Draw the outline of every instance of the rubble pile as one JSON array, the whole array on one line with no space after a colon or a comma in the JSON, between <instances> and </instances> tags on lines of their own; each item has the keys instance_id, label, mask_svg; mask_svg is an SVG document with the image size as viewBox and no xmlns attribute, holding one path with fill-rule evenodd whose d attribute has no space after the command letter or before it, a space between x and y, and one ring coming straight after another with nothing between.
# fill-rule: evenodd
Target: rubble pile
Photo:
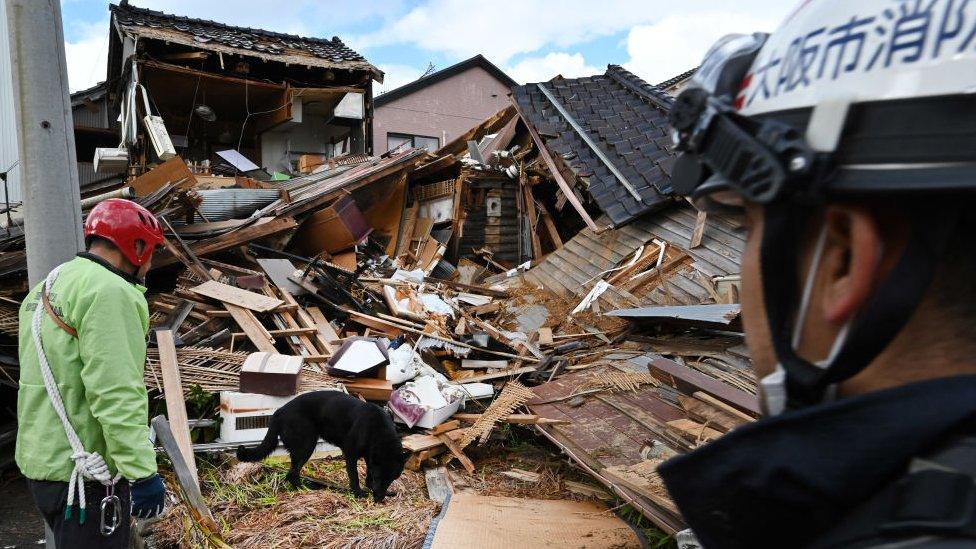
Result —
<instances>
[{"instance_id":1,"label":"rubble pile","mask_svg":"<svg viewBox=\"0 0 976 549\"><path fill-rule=\"evenodd\" d=\"M558 78L528 95L516 89L512 105L436 151L403 148L375 157L358 154L300 162L301 175L274 181L198 174L177 155L127 182L137 201L155 213L166 230L165 248L156 254L148 282L152 335L144 378L153 398L164 398L174 446L162 435L159 448L171 456L182 501L177 517L196 528L194 538L218 546L272 524L315 546L333 526L294 522L314 504L323 516L352 512L346 503L300 494L285 508L235 506L221 489L232 481L201 476L194 456L225 452L263 439L269 416L298 392L323 389L344 391L389 408L403 434L403 444L411 453L402 487L412 492L390 501L388 546L418 546L423 536L397 537L396 530L428 526L436 507L416 499L421 471L449 466L453 474L478 478L481 465L473 458L493 434L511 424L536 431L577 467L668 534L683 525L653 468L667 457L696 447L757 416L756 387L738 325L738 264L744 240L735 220L701 213L669 196L664 180L672 155L658 138L663 126L621 128L611 109L599 131L611 153L627 156L637 142L657 165L633 165L657 173L654 190L608 192L611 171L595 169L591 138L577 143L564 135L582 123L599 124L593 112L561 127L558 115L544 122L532 113L576 83ZM25 293L23 236L0 241L0 272L4 277L0 333L15 334L17 298ZM641 110L660 118L662 96L649 99L627 86ZM212 402L201 418L187 416L188 402L202 400ZM0 379L17 380L15 358L3 358ZM634 76L611 66L602 88ZM614 205L616 195L623 207L636 200L642 205L632 214ZM563 118L580 105L570 103L557 110ZM222 503L209 509L200 494L201 483L210 501ZM248 544L271 545L272 539L254 538ZM514 477L539 478L523 470Z\"/></svg>"}]
</instances>

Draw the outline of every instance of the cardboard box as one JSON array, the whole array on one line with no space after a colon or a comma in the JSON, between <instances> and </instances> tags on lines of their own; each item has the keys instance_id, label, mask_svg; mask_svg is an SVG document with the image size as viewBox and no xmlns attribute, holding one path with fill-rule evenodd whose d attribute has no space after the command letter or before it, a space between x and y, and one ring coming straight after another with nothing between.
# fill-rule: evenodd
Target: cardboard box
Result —
<instances>
[{"instance_id":1,"label":"cardboard box","mask_svg":"<svg viewBox=\"0 0 976 549\"><path fill-rule=\"evenodd\" d=\"M267 352L256 352L249 355L242 366L239 386L241 393L256 393L277 396L289 396L297 393L303 359L299 356L293 356Z\"/></svg>"},{"instance_id":2,"label":"cardboard box","mask_svg":"<svg viewBox=\"0 0 976 549\"><path fill-rule=\"evenodd\" d=\"M343 196L330 206L318 211L307 218L293 238L293 242L298 250L306 256L314 256L324 251L335 254L351 248L364 240L374 230L368 224L356 203L350 196Z\"/></svg>"}]
</instances>

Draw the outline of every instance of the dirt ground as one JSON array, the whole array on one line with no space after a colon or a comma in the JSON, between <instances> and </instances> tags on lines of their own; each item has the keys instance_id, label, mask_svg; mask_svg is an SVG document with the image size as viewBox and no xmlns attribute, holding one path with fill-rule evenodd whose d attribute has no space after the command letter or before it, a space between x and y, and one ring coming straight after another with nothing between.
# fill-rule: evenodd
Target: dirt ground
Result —
<instances>
[{"instance_id":1,"label":"dirt ground","mask_svg":"<svg viewBox=\"0 0 976 549\"><path fill-rule=\"evenodd\" d=\"M314 489L293 489L284 481L285 463L237 464L233 457L216 457L211 464L198 461L204 495L218 523L222 525L224 541L236 548L338 547L421 548L432 519L440 510L440 506L428 499L424 474L407 470L391 488L397 494L381 504L354 498L348 490L348 482L341 457L315 460L306 465L303 475L327 486ZM472 445L467 452L476 465L475 475L469 475L454 462L448 469L455 491L471 491L478 494L543 499L594 499L566 489L565 481L582 483L599 489L598 485L526 428L501 426L485 446ZM160 548L200 546L201 539L189 526L189 518L183 507L177 507L155 529L155 544ZM615 507L621 516L641 527L650 547L666 547L670 540L648 526L637 513L629 513L619 501L607 494L603 498L604 505ZM518 480L501 474L514 468L539 474L539 481Z\"/></svg>"}]
</instances>

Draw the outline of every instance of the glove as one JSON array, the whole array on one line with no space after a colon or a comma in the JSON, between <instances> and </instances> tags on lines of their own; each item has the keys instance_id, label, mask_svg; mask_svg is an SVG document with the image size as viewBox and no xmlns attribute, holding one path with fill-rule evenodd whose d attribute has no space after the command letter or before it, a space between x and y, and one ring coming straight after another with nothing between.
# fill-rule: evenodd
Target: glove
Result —
<instances>
[{"instance_id":1,"label":"glove","mask_svg":"<svg viewBox=\"0 0 976 549\"><path fill-rule=\"evenodd\" d=\"M166 491L161 477L157 474L153 474L152 476L132 482L130 487L131 509L131 513L133 517L144 519L151 518L161 515L164 508Z\"/></svg>"}]
</instances>

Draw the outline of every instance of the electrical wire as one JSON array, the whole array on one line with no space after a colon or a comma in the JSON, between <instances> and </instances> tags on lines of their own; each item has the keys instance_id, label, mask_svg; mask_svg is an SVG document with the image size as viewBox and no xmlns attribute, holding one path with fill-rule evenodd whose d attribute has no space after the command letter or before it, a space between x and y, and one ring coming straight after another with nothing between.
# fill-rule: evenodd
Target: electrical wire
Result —
<instances>
[{"instance_id":1,"label":"electrical wire","mask_svg":"<svg viewBox=\"0 0 976 549\"><path fill-rule=\"evenodd\" d=\"M246 116L243 123L236 151L240 152L245 129L250 117L253 116L266 114L278 111L286 107L290 104L290 99L294 97L299 97L302 93L293 94L291 98L286 97L285 102L279 107L265 111L251 113L249 110L249 103L248 80L245 78L245 108Z\"/></svg>"}]
</instances>

